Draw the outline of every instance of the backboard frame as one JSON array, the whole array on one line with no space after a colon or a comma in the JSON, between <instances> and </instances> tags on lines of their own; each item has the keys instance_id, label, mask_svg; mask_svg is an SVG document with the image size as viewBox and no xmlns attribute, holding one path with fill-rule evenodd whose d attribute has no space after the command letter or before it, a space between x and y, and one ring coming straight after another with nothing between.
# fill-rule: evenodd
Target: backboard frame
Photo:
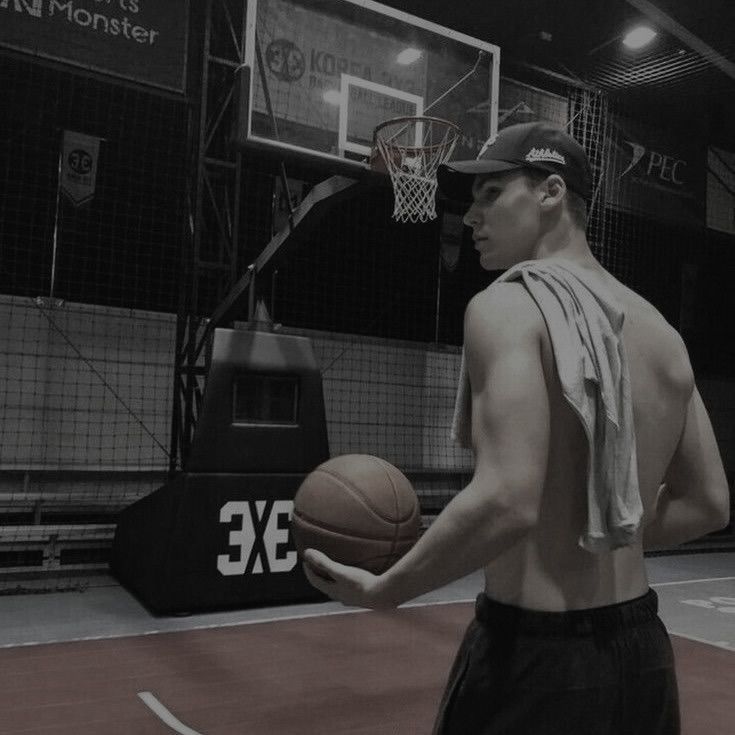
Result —
<instances>
[{"instance_id":1,"label":"backboard frame","mask_svg":"<svg viewBox=\"0 0 735 735\"><path fill-rule=\"evenodd\" d=\"M380 91L385 94L388 88L369 79L364 79L354 74L342 74L339 95L339 116L336 151L332 152L309 147L285 140L268 137L253 131L253 117L255 88L260 79L260 71L257 66L255 41L258 22L258 9L260 4L272 0L247 0L246 25L242 64L250 70L246 111L247 119L240 123L241 134L236 143L242 147L255 147L283 154L290 154L337 164L341 168L367 169L370 149L364 143L351 142L347 129L348 91L345 87L345 82ZM371 0L334 0L335 6L351 6L383 17L418 30L476 50L478 54L476 65L482 60L487 67L488 81L487 137L496 136L499 104L500 62L500 50L498 46ZM413 95L397 88L391 88L390 95L416 107L415 115L429 114L432 102L417 95ZM293 5L304 6L303 0L293 0ZM399 115L387 115L387 119ZM359 156L364 156L366 160L360 160ZM484 138L477 147L484 143Z\"/></svg>"}]
</instances>

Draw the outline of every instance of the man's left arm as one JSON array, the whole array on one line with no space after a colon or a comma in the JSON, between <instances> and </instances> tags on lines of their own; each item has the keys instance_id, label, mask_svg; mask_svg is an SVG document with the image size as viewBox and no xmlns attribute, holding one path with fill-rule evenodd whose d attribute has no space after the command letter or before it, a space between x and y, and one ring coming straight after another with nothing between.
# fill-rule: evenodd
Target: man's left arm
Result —
<instances>
[{"instance_id":1,"label":"man's left arm","mask_svg":"<svg viewBox=\"0 0 735 735\"><path fill-rule=\"evenodd\" d=\"M478 294L469 304L465 317L465 351L472 392L472 437L476 467L470 483L450 501L411 550L381 576L335 563L317 551L307 551L305 569L310 582L329 596L350 605L378 608L394 607L483 567L527 534L536 523L547 463L549 427L548 397L541 356L541 330L545 328L540 312L520 284L502 283Z\"/></svg>"}]
</instances>

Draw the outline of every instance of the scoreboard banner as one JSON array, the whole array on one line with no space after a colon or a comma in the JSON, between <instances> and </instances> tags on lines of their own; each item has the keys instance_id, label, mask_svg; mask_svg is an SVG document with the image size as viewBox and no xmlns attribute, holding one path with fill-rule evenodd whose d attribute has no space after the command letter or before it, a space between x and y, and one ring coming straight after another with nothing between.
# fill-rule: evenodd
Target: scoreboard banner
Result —
<instances>
[{"instance_id":1,"label":"scoreboard banner","mask_svg":"<svg viewBox=\"0 0 735 735\"><path fill-rule=\"evenodd\" d=\"M178 92L185 92L189 7L189 0L0 0L0 45L45 58L61 61L79 67Z\"/></svg>"}]
</instances>

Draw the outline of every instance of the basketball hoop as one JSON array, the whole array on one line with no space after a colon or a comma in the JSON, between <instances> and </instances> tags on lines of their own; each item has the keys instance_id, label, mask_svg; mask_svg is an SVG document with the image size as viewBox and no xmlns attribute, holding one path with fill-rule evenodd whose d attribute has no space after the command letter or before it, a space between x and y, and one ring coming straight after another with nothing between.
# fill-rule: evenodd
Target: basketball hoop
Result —
<instances>
[{"instance_id":1,"label":"basketball hoop","mask_svg":"<svg viewBox=\"0 0 735 735\"><path fill-rule=\"evenodd\" d=\"M395 196L394 219L400 222L426 222L436 218L435 200L437 188L437 170L451 155L461 132L455 124L442 119L424 116L410 116L392 119L378 125L375 130L373 153L371 159L371 168L387 170L390 176Z\"/></svg>"}]
</instances>

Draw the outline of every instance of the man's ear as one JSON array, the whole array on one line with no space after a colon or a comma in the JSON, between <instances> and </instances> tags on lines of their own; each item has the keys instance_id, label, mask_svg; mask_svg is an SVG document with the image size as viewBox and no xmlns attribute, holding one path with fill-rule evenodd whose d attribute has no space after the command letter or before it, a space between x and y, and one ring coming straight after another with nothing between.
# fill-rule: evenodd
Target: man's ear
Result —
<instances>
[{"instance_id":1,"label":"man's ear","mask_svg":"<svg viewBox=\"0 0 735 735\"><path fill-rule=\"evenodd\" d=\"M541 202L542 206L550 207L554 207L562 201L567 190L566 185L562 177L557 174L550 174L544 181L541 186Z\"/></svg>"}]
</instances>

